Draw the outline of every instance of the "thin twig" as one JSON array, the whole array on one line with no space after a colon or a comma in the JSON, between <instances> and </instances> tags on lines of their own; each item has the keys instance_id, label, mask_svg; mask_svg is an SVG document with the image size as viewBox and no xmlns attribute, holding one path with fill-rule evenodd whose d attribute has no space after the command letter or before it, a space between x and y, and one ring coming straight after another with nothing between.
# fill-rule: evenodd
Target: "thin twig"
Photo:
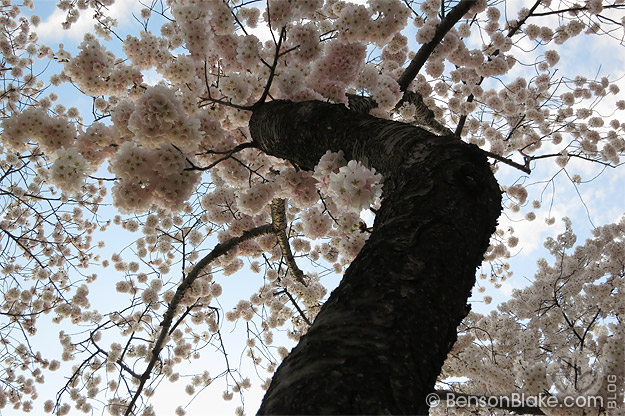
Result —
<instances>
[{"instance_id":1,"label":"thin twig","mask_svg":"<svg viewBox=\"0 0 625 416\"><path fill-rule=\"evenodd\" d=\"M312 326L312 322L307 318L304 312L297 303L295 299L288 291L288 290L284 289L282 293L286 294L302 318L308 325L308 326Z\"/></svg>"},{"instance_id":2,"label":"thin twig","mask_svg":"<svg viewBox=\"0 0 625 416\"><path fill-rule=\"evenodd\" d=\"M535 16L547 16L557 14L561 14L574 12L585 11L589 9L585 6L579 6L575 7L571 7L566 9L552 10L548 12L536 13L532 14ZM603 5L603 9L609 9L614 8L619 9L625 7L623 4L614 4L610 5Z\"/></svg>"},{"instance_id":3,"label":"thin twig","mask_svg":"<svg viewBox=\"0 0 625 416\"><path fill-rule=\"evenodd\" d=\"M280 57L280 49L283 41L286 37L286 29L287 28L283 27L280 32L279 38L276 47L276 51L273 62L270 68L270 72L265 87L261 96L257 102L252 106L255 107L262 105L265 101L269 93L269 91L275 75L275 71Z\"/></svg>"},{"instance_id":4,"label":"thin twig","mask_svg":"<svg viewBox=\"0 0 625 416\"><path fill-rule=\"evenodd\" d=\"M287 223L285 209L285 200L280 198L276 198L272 200L271 207L271 213L274 233L277 238L287 265L291 273L298 282L307 287L303 273L296 263L292 253L286 232Z\"/></svg>"},{"instance_id":5,"label":"thin twig","mask_svg":"<svg viewBox=\"0 0 625 416\"><path fill-rule=\"evenodd\" d=\"M489 157L495 159L503 163L513 167L520 170L525 173L529 174L531 173L531 169L529 167L529 163L522 165L502 156L496 154L485 150L481 150Z\"/></svg>"},{"instance_id":6,"label":"thin twig","mask_svg":"<svg viewBox=\"0 0 625 416\"><path fill-rule=\"evenodd\" d=\"M233 154L247 148L258 147L254 142L245 142L236 146L228 151L223 152L209 151L203 153L212 154L223 154L225 155L214 162L206 166L202 167L197 166L188 158L186 158L188 163L192 166L189 168L185 168L185 170L197 170L204 171L208 170L212 168L221 162L231 158Z\"/></svg>"}]
</instances>

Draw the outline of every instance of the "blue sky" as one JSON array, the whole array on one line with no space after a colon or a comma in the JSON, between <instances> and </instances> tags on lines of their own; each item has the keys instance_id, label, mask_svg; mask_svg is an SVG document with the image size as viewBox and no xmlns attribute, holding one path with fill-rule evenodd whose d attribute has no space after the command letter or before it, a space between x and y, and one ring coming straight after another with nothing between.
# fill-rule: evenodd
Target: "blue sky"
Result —
<instances>
[{"instance_id":1,"label":"blue sky","mask_svg":"<svg viewBox=\"0 0 625 416\"><path fill-rule=\"evenodd\" d=\"M549 160L538 161L530 177L522 178L524 174L508 166L501 165L497 176L501 184L511 185L521 178L525 184L530 184L528 201L540 200L543 208L536 210L537 219L530 223L521 219L531 208L525 207L517 214L506 212L499 221L503 228L513 226L521 242L512 252L514 256L509 261L516 275L504 283L501 290L496 290L486 282L478 282L486 287L486 293L496 299L492 305L483 305L482 294L474 296L473 309L480 312L489 312L497 301L505 300L513 288L523 287L532 279L537 258L548 255L541 242L546 238L564 230L560 218L567 216L571 218L580 242L590 236L591 227L617 221L625 210L625 169L608 169L590 182L577 186ZM625 66L625 50L601 38L583 36L554 49L559 49L561 60L557 67L561 74L573 77L580 73L592 79L596 74L622 77ZM68 51L73 51L85 32L91 31L92 22L85 16L67 32L59 28L64 14L56 9L53 1L37 1L34 13L42 16L42 23L36 31L40 34L40 41L56 50L61 42ZM244 296L240 292L241 288L257 289L259 276L249 273L239 273L233 276L217 278L224 287L224 297L219 299L226 310ZM208 406L218 414L233 413L233 409L240 404L236 398L231 402L222 402L223 383L218 382L189 407L198 411ZM118 33L123 36L127 33L137 33L140 27L131 16L143 7L136 2L119 1L111 9L111 14L119 20ZM58 90L60 98L58 102L79 107L86 121L90 120L91 98L79 96L72 86L66 84ZM189 397L182 392L184 385L172 386L166 381L166 394L157 395L154 401L165 414L172 414L175 400L170 399L179 395L185 399ZM598 165L574 160L567 168L569 175L580 174L585 181L594 178L603 168ZM246 413L255 413L263 393L254 388L246 398ZM129 235L119 230L106 235L111 250L118 250L118 241L128 241ZM597 107L601 114L610 115L614 106L613 99L609 97ZM117 280L111 267L102 273L99 284L106 288L106 279ZM108 47L118 55L121 50L121 43L115 38ZM236 337L245 338L244 326L240 324L234 329ZM155 82L158 78L153 70L145 75L146 82ZM518 9L524 2L520 1L508 2L509 10ZM513 76L525 75L523 66L516 65ZM418 47L413 34L409 37L410 45L415 51ZM545 222L546 217L555 217L556 223L549 227ZM218 357L213 373L218 373L223 364ZM99 299L103 305L110 301L110 295ZM54 334L44 332L40 336L55 336L57 328L53 327ZM202 364L210 369L210 360L203 359ZM60 67L53 64L50 74ZM625 93L625 83L620 81L621 88ZM263 39L263 31L257 31L257 35ZM246 361L234 356L233 361ZM242 349L233 347L232 351L238 352ZM188 414L198 414L190 410Z\"/></svg>"}]
</instances>

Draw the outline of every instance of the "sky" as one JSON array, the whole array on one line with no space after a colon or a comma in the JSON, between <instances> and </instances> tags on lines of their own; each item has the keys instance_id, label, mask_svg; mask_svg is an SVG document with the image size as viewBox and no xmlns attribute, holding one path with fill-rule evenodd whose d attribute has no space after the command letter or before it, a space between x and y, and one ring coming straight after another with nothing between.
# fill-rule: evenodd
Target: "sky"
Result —
<instances>
[{"instance_id":1,"label":"sky","mask_svg":"<svg viewBox=\"0 0 625 416\"><path fill-rule=\"evenodd\" d=\"M235 395L231 401L224 401L221 396L226 387L224 379L216 380L194 399L184 392L186 374L196 374L197 368L182 365L179 369L182 381L175 383L164 382L151 402L159 415L173 415L176 407L190 403L187 409L188 415L206 414L207 407L212 415L233 415L236 408L245 403L246 414L253 414L260 405L264 393L256 379L253 386L242 398ZM60 25L66 14L55 7L56 1L36 0L32 13L41 16L42 22L36 29L41 42L57 50L61 43L67 51L73 51L82 40L85 33L91 32L94 21L89 12L84 12L70 30L61 30ZM120 310L127 304L127 299L114 292L112 283L118 280L119 274L110 266L105 269L95 267L90 273L98 273L99 277L91 286L90 293L108 293L104 296L90 296L91 307L102 312L113 310L115 303ZM225 294L218 300L224 311L233 308L238 300L248 298L259 286L258 276L251 273L239 273L233 276L219 278ZM230 360L250 375L255 373L246 357L241 356L247 336L245 326L239 322L235 327L225 327L223 341ZM132 14L137 15L143 6L137 1L118 1L109 8L110 15L118 20L119 34L138 33L138 25ZM85 120L92 119L91 112L92 100L76 92L75 88L67 84L63 84L55 90L59 97L57 102L68 106L76 106ZM129 245L140 235L130 233L117 226L113 226L101 237L94 240L104 239L107 245L102 252L102 258L109 258L114 253L119 253L122 247ZM46 399L55 397L58 388L66 383L65 377L71 372L71 363L61 363L61 370L46 373L46 385L38 387L41 398L35 408L39 411ZM45 345L46 352L58 351L57 357L62 350L58 342L58 331L65 328L58 324L41 325L32 345ZM220 352L209 349L202 351L202 371L207 370L214 377L225 369L224 357ZM161 78L154 70L148 70L144 79L150 85L156 84ZM117 55L121 56L121 42L114 40L105 46ZM282 333L273 331L277 346L292 342ZM48 69L50 74L60 71L61 66L53 63ZM104 208L103 215L113 217L117 212L111 208ZM107 339L104 345L124 340ZM76 327L68 326L65 331L76 332ZM106 172L102 172L100 176L111 176ZM217 243L213 237L211 247ZM42 322L52 317L43 317Z\"/></svg>"},{"instance_id":2,"label":"sky","mask_svg":"<svg viewBox=\"0 0 625 416\"><path fill-rule=\"evenodd\" d=\"M497 177L501 184L512 184L519 180L526 184L530 193L528 201L540 200L543 208L536 211L537 219L530 223L523 221L523 216L531 209L525 208L518 214L506 212L500 220L501 228L513 227L521 242L517 248L511 250L513 256L509 261L516 275L503 283L500 291L480 280L477 285L485 285L485 293L474 296L472 302L474 311L487 312L498 302L507 299L515 288L522 288L531 281L537 258L549 255L541 244L546 237L555 235L563 230L561 218L566 216L572 218L574 228L578 234L578 243L589 237L593 227L617 221L625 210L625 169L610 169L598 176L601 166L573 160L567 168L568 175L579 174L587 181L577 186L549 160L537 163L530 177L508 166L500 165ZM616 78L623 77L625 69L625 47L614 48L613 43L604 42L600 37L581 36L559 47L554 46L562 58L558 66L560 74L573 76L582 73L589 78L606 75ZM55 49L62 42L67 50L72 50L82 39L83 34L90 31L93 23L87 12L69 31L60 30L60 24L65 14L54 7L54 1L35 0L35 14L42 16L42 22L36 30L42 42ZM210 407L212 414L233 414L233 408L241 404L236 400L225 402L220 398L224 386L211 387L209 394L203 394L189 406L189 415L196 415ZM119 34L138 33L139 26L133 17L143 6L133 1L118 1L110 10L110 15L119 20ZM225 294L234 293L243 286L255 289L258 285L255 276L250 273L240 273L220 280ZM157 395L154 400L155 406L165 414L173 414L172 397L187 397L183 391L184 383L175 386L165 382L167 394ZM86 119L91 111L91 100L82 96L78 101L72 87L66 86L59 90L60 103L78 105ZM264 392L253 388L246 397L246 413L255 413ZM601 114L611 115L614 103L609 97L597 107ZM111 246L116 247L116 241L126 241L130 237L117 228L116 234L111 236ZM211 373L218 373L224 363L202 360ZM517 0L508 2L508 11L517 10L525 2ZM148 83L155 83L160 79L154 71L149 71L145 78ZM245 297L237 293L236 298L220 298L226 311L229 303ZM412 28L408 31L410 46L416 51L417 46ZM481 301L484 294L492 296L495 300L488 306ZM62 382L63 372L58 372L56 381L48 382L46 386ZM556 217L556 223L550 227L544 222L547 217ZM121 44L113 40L111 49L118 54ZM52 328L52 334L45 331L38 336L47 337L56 333L56 328ZM255 33L262 39L268 36L260 30ZM523 68L517 65L514 70L522 74ZM621 80L621 90L625 92L625 82ZM245 330L240 326L233 330L240 332ZM115 272L110 268L103 275ZM232 357L237 362L241 357ZM242 351L233 347L231 351ZM107 297L102 303L110 302Z\"/></svg>"},{"instance_id":3,"label":"sky","mask_svg":"<svg viewBox=\"0 0 625 416\"><path fill-rule=\"evenodd\" d=\"M66 13L55 6L57 1L51 0L35 1L35 14L39 14L42 18L42 21L36 30L42 40L53 40L60 43L66 41L73 42L82 40L83 34L91 31L95 21L90 10L83 12L77 22L73 24L71 30L64 30L60 29L62 23L65 19ZM134 19L133 14L138 16L140 11L143 7L140 2L134 1L119 1L108 7L108 15L118 21L118 28L130 27L138 22ZM49 46L53 46L51 41Z\"/></svg>"}]
</instances>

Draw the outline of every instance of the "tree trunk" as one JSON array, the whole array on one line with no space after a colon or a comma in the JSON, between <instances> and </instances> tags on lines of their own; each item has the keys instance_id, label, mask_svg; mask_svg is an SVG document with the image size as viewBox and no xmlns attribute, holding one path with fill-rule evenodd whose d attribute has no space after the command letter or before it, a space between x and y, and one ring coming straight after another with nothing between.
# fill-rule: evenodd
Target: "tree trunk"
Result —
<instances>
[{"instance_id":1,"label":"tree trunk","mask_svg":"<svg viewBox=\"0 0 625 416\"><path fill-rule=\"evenodd\" d=\"M376 216L372 234L360 253L347 270L338 288L334 290L307 333L279 367L260 408L259 414L428 414L425 396L431 392L442 365L456 338L457 327L469 310L467 299L475 282L475 269L481 262L501 209L501 194L484 155L478 148L453 137L438 137L420 128L351 111L341 105L318 102L291 103L273 100L254 109L250 125L251 135L259 148L269 154L289 160L303 169L312 169L327 150L344 150L346 160L357 159L384 175L383 203Z\"/></svg>"}]
</instances>

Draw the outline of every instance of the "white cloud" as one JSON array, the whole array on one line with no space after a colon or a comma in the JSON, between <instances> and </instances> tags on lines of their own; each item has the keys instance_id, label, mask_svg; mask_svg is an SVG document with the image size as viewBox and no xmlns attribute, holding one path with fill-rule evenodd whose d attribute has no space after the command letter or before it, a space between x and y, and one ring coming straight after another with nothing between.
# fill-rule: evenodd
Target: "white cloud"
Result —
<instances>
[{"instance_id":1,"label":"white cloud","mask_svg":"<svg viewBox=\"0 0 625 416\"><path fill-rule=\"evenodd\" d=\"M93 17L93 10L90 9L82 11L77 22L72 25L70 29L66 30L62 29L61 24L66 20L66 12L56 8L49 16L42 16L42 21L36 29L36 32L42 42L55 46L51 41L81 41L85 33L93 32L93 27L96 21ZM107 8L106 15L111 17L117 20L119 29L134 22L133 13L137 13L143 7L139 2L119 1Z\"/></svg>"},{"instance_id":2,"label":"white cloud","mask_svg":"<svg viewBox=\"0 0 625 416\"><path fill-rule=\"evenodd\" d=\"M513 290L517 288L516 287L512 285L507 281L501 283L501 288L499 289L504 295L508 297L512 296Z\"/></svg>"},{"instance_id":3,"label":"white cloud","mask_svg":"<svg viewBox=\"0 0 625 416\"><path fill-rule=\"evenodd\" d=\"M151 68L151 69L144 71L142 71L143 77L143 81L148 85L152 86L158 84L160 81L164 80L163 76L157 72L155 68Z\"/></svg>"},{"instance_id":4,"label":"white cloud","mask_svg":"<svg viewBox=\"0 0 625 416\"><path fill-rule=\"evenodd\" d=\"M506 230L511 226L514 230L514 234L519 240L519 245L510 251L518 257L528 257L535 256L536 251L542 249L544 239L548 236L554 235L562 231L564 227L559 221L562 217L569 216L568 206L566 204L554 206L550 210L547 205L540 209L532 211L536 214L536 219L530 222L523 219L524 214L533 210L527 207L522 210L519 214L511 214L506 210L506 215L500 216L500 228ZM548 217L553 217L558 221L553 225L548 225L546 221ZM558 196L563 198L566 196L562 194Z\"/></svg>"}]
</instances>

